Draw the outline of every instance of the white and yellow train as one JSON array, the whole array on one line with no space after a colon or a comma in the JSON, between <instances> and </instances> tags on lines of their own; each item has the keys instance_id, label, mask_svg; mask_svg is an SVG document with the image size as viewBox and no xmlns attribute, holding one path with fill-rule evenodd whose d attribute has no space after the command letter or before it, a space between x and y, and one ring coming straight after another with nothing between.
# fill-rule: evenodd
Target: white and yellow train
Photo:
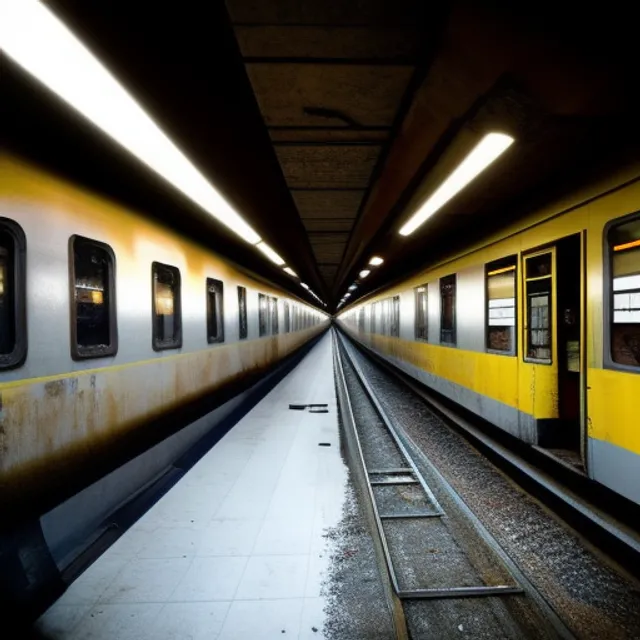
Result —
<instances>
[{"instance_id":1,"label":"white and yellow train","mask_svg":"<svg viewBox=\"0 0 640 640\"><path fill-rule=\"evenodd\" d=\"M242 395L275 366L326 328L330 319L325 313L264 282L152 220L58 178L9 154L0 156L0 501L3 515L0 530L0 567L7 576L21 557L37 548L41 537L60 569L71 549L71 537L90 531L135 491L152 480L242 402ZM14 527L30 522L27 533L16 539ZM107 482L99 482L117 468L122 471ZM60 504L75 494L83 499Z\"/></svg>"},{"instance_id":2,"label":"white and yellow train","mask_svg":"<svg viewBox=\"0 0 640 640\"><path fill-rule=\"evenodd\" d=\"M427 268L402 283L371 295L341 312L339 322L351 336L421 382L528 443L556 452L564 458L575 458L589 476L636 503L640 503L640 235L640 165L626 168L549 206L463 252Z\"/></svg>"}]
</instances>

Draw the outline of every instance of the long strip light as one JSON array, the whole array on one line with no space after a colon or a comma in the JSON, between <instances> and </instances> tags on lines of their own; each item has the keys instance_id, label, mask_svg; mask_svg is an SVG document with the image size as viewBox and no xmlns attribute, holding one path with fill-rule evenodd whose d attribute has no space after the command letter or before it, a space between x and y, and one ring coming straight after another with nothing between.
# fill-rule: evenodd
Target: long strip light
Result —
<instances>
[{"instance_id":1,"label":"long strip light","mask_svg":"<svg viewBox=\"0 0 640 640\"><path fill-rule=\"evenodd\" d=\"M0 0L0 46L7 55L127 150L219 221L250 244L258 244L261 238L209 182L103 65L44 4L35 0Z\"/></svg>"},{"instance_id":2,"label":"long strip light","mask_svg":"<svg viewBox=\"0 0 640 640\"><path fill-rule=\"evenodd\" d=\"M262 252L267 258L277 265L281 266L285 264L285 260L268 245L264 241L260 241L255 247Z\"/></svg>"},{"instance_id":3,"label":"long strip light","mask_svg":"<svg viewBox=\"0 0 640 640\"><path fill-rule=\"evenodd\" d=\"M369 265L373 266L377 266L382 265L384 261L382 257L377 256L373 256L369 261Z\"/></svg>"},{"instance_id":4,"label":"long strip light","mask_svg":"<svg viewBox=\"0 0 640 640\"><path fill-rule=\"evenodd\" d=\"M411 234L473 180L509 148L514 141L513 137L505 134L492 132L486 135L480 141L435 192L425 201L408 221L398 232L405 237Z\"/></svg>"},{"instance_id":5,"label":"long strip light","mask_svg":"<svg viewBox=\"0 0 640 640\"><path fill-rule=\"evenodd\" d=\"M361 278L365 278L369 275L371 271L366 269L359 272L359 277Z\"/></svg>"},{"instance_id":6,"label":"long strip light","mask_svg":"<svg viewBox=\"0 0 640 640\"><path fill-rule=\"evenodd\" d=\"M284 267L284 269L283 269L285 272L293 277L298 278L298 277L297 273L293 271L290 267Z\"/></svg>"}]
</instances>

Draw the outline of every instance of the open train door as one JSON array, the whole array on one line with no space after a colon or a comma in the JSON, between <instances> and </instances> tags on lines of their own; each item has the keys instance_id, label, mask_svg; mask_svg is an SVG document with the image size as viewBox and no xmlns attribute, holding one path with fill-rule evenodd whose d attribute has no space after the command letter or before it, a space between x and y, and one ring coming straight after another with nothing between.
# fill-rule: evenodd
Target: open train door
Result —
<instances>
[{"instance_id":1,"label":"open train door","mask_svg":"<svg viewBox=\"0 0 640 640\"><path fill-rule=\"evenodd\" d=\"M524 361L534 364L547 365L551 377L550 392L557 397L557 418L539 421L538 442L539 447L577 468L584 469L585 451L585 412L583 406L586 385L584 360L585 278L585 248L583 234L579 233L558 240L552 245L523 256L523 271L525 306L525 340Z\"/></svg>"}]
</instances>

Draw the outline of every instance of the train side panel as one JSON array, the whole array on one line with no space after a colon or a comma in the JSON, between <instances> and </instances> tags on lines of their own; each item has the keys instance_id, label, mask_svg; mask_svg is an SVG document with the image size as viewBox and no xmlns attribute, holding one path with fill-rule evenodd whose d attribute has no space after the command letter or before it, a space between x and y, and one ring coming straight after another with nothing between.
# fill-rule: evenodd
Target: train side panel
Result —
<instances>
[{"instance_id":1,"label":"train side panel","mask_svg":"<svg viewBox=\"0 0 640 640\"><path fill-rule=\"evenodd\" d=\"M282 297L281 292L246 276L215 255L139 215L9 157L0 158L0 215L20 224L27 238L27 311L28 355L23 366L0 372L2 451L0 455L0 487L5 497L22 495L27 488L48 487L62 474L69 475L71 469L107 452L148 422L216 391L235 388L242 380L256 378L326 328L328 320L284 334L280 301L280 333L259 338L258 293ZM118 350L115 356L73 360L70 349L70 315L69 238L75 234L108 244L115 255ZM155 260L179 268L181 277L182 347L157 352L152 346L152 264ZM206 325L207 305L205 291L206 278L216 278L224 284L224 342L208 345ZM247 288L248 339L239 340L238 285ZM302 302L290 300L301 308L308 308Z\"/></svg>"},{"instance_id":2,"label":"train side panel","mask_svg":"<svg viewBox=\"0 0 640 640\"><path fill-rule=\"evenodd\" d=\"M481 246L419 274L404 283L372 296L341 315L339 322L350 335L420 381L527 442L537 444L553 439L564 428L560 378L568 354L559 350L561 313L554 312L550 328L553 337L548 362L538 362L526 357L525 304L525 270L527 257L549 252L560 262L563 242L583 246L571 267L585 275L576 277L576 293L583 287L579 306L581 333L578 365L573 364L580 386L577 411L580 415L586 467L590 477L640 504L640 418L634 398L640 397L640 367L618 367L604 361L609 348L604 336L610 302L604 297L610 285L604 280L605 251L604 237L607 225L640 209L639 167L633 166L534 215ZM485 346L487 315L485 265L511 256L516 267L517 346L514 354L496 354ZM401 336L380 335L380 318L372 334L370 321L363 330L357 320L359 310L397 294L401 300ZM456 319L457 335L456 346L441 344L442 305L440 279L457 273ZM427 339L418 339L411 329L416 326L415 288L425 288L428 300ZM554 282L550 308L557 309L559 292L558 275L554 261Z\"/></svg>"}]
</instances>

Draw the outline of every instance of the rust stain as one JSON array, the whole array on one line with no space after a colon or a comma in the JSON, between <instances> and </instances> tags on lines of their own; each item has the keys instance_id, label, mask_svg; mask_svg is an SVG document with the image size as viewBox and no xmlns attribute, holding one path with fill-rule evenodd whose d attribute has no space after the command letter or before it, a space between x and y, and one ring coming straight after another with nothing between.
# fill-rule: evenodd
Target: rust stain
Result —
<instances>
[{"instance_id":1,"label":"rust stain","mask_svg":"<svg viewBox=\"0 0 640 640\"><path fill-rule=\"evenodd\" d=\"M45 383L44 388L45 392L49 397L53 398L58 397L65 392L66 382L65 378L62 380L57 380Z\"/></svg>"},{"instance_id":2,"label":"rust stain","mask_svg":"<svg viewBox=\"0 0 640 640\"><path fill-rule=\"evenodd\" d=\"M185 358L155 361L126 369L102 371L88 376L79 374L51 382L35 382L5 390L2 399L5 418L0 443L7 452L2 455L0 485L19 486L31 472L38 469L39 478L46 471L52 474L60 473L61 460L67 460L70 465L89 460L100 452L107 443L127 433L132 433L163 414L228 386L250 375L264 373L274 364L321 330L320 326L302 332L221 346L191 354Z\"/></svg>"}]
</instances>

